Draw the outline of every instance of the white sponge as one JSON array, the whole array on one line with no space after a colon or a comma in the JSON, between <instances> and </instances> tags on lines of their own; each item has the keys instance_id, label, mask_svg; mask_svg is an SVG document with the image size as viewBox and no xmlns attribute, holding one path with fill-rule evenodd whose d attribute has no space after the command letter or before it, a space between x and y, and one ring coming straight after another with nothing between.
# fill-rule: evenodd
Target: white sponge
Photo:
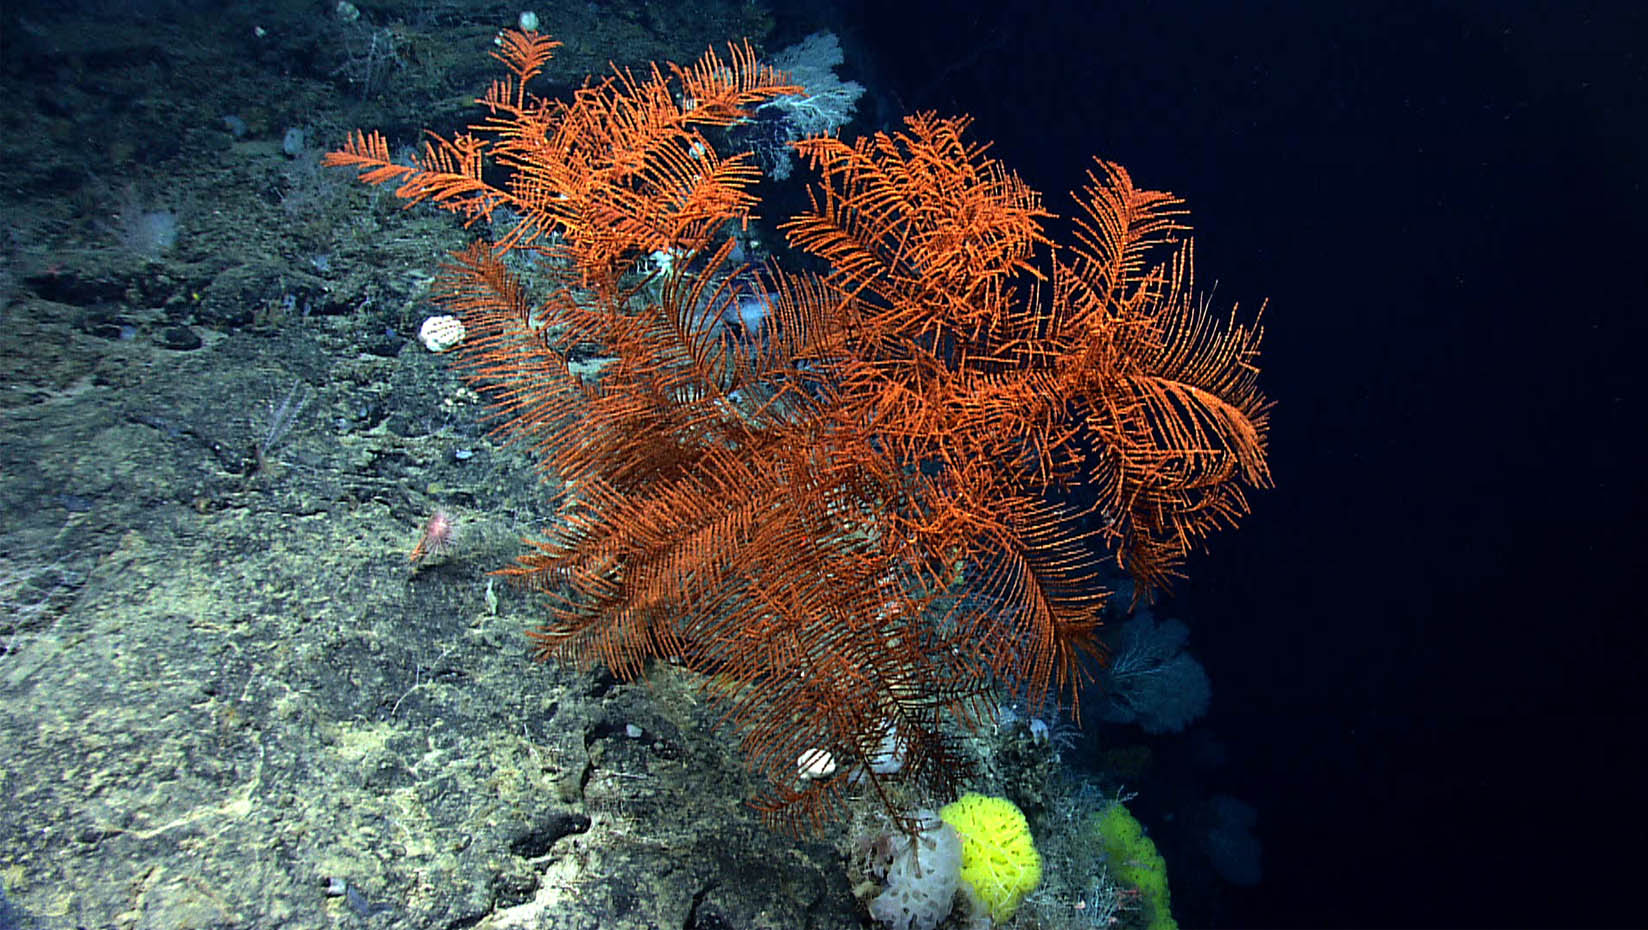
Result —
<instances>
[{"instance_id":1,"label":"white sponge","mask_svg":"<svg viewBox=\"0 0 1648 930\"><path fill-rule=\"evenodd\" d=\"M954 828L944 822L931 810L923 809L915 814L922 828L915 838L899 835L893 839L893 851L886 869L884 891L868 904L872 917L894 930L932 930L949 915L958 885L961 863L961 841Z\"/></svg>"},{"instance_id":2,"label":"white sponge","mask_svg":"<svg viewBox=\"0 0 1648 930\"><path fill-rule=\"evenodd\" d=\"M431 352L439 353L447 351L462 342L466 334L464 325L457 317L448 315L429 316L423 323L420 329L420 339Z\"/></svg>"}]
</instances>

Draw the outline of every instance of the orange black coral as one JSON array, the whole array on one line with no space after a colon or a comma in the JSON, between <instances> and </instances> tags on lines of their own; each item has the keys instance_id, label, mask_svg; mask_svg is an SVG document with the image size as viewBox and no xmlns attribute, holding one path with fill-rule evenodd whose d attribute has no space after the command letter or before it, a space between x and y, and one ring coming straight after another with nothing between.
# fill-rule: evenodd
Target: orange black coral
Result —
<instances>
[{"instance_id":1,"label":"orange black coral","mask_svg":"<svg viewBox=\"0 0 1648 930\"><path fill-rule=\"evenodd\" d=\"M817 174L809 208L782 225L792 247L815 258L820 274L734 266L735 232L750 220L758 174L748 155L720 156L710 136L794 87L741 44L686 65L595 79L564 102L525 91L556 45L541 35L505 32L496 55L510 71L480 101L488 113L465 134L429 142L413 164L395 164L382 135L356 134L328 162L503 232L451 256L435 296L467 325L459 364L492 402L503 432L525 444L576 504L506 572L544 593L550 619L532 634L539 657L599 661L628 678L662 657L704 675L767 789L757 806L788 823L825 818L852 783L883 791L894 780L947 791L966 769L946 722L978 723L998 685L1033 700L1076 686L1107 593L1097 581L1100 559L1113 557L1147 589L1166 583L1205 536L1248 512L1247 489L1267 486L1267 402L1256 386L1259 328L1213 315L1193 293L1192 250L1179 198L1136 187L1124 169L1101 161L1078 196L1072 243L1052 242L1041 197L965 135L967 120L922 114L854 143L815 137L795 146ZM1088 512L1060 505L1076 487L1098 500Z\"/></svg>"}]
</instances>

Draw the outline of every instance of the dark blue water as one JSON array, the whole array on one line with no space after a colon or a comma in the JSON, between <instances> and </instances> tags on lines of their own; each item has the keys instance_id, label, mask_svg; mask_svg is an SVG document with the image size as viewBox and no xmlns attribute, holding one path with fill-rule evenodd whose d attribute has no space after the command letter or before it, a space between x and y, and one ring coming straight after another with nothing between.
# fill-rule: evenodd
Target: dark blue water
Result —
<instances>
[{"instance_id":1,"label":"dark blue water","mask_svg":"<svg viewBox=\"0 0 1648 930\"><path fill-rule=\"evenodd\" d=\"M1181 922L1260 926L1618 925L1632 922L1644 821L1633 762L1645 728L1638 679L1645 502L1642 349L1644 342L1645 19L1639 5L1586 3L949 4L863 4L847 17L873 58L886 106L968 111L1001 157L1050 195L1075 186L1093 153L1127 164L1137 180L1187 196L1198 232L1198 273L1224 301L1269 298L1264 385L1276 402L1271 451L1277 485L1239 532L1216 539L1173 602L1215 684L1207 728L1229 752L1222 768L1186 777L1168 793L1229 792L1257 806L1265 875L1258 887L1174 895Z\"/></svg>"}]
</instances>

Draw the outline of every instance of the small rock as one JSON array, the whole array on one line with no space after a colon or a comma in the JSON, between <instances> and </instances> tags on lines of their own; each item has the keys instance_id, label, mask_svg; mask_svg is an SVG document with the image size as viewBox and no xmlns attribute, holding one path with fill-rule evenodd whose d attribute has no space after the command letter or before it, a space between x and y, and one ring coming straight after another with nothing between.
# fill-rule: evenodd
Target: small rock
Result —
<instances>
[{"instance_id":1,"label":"small rock","mask_svg":"<svg viewBox=\"0 0 1648 930\"><path fill-rule=\"evenodd\" d=\"M155 343L162 348L180 351L190 351L200 348L203 344L200 336L190 327L182 325L163 327L154 336Z\"/></svg>"}]
</instances>

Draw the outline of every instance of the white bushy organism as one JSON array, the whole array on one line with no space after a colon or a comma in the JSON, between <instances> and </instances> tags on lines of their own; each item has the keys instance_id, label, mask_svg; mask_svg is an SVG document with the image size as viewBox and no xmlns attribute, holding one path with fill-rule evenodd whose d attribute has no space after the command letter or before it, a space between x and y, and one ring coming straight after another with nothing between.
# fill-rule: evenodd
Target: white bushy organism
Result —
<instances>
[{"instance_id":1,"label":"white bushy organism","mask_svg":"<svg viewBox=\"0 0 1648 930\"><path fill-rule=\"evenodd\" d=\"M1195 658L1183 650L1190 631L1178 620L1156 621L1148 610L1142 610L1122 625L1110 643L1114 653L1104 676L1106 685L1103 717L1113 722L1136 723L1148 733L1179 732L1206 712L1210 701L1210 684L1204 668Z\"/></svg>"},{"instance_id":2,"label":"white bushy organism","mask_svg":"<svg viewBox=\"0 0 1648 930\"><path fill-rule=\"evenodd\" d=\"M834 70L845 61L838 37L832 32L825 31L812 34L775 54L771 62L773 66L788 74L792 83L802 85L804 93L777 97L761 106L761 110L775 110L782 114L785 142L832 133L851 120L865 88L857 81L842 81ZM792 152L778 151L767 168L768 172L777 181L787 177L791 169Z\"/></svg>"},{"instance_id":3,"label":"white bushy organism","mask_svg":"<svg viewBox=\"0 0 1648 930\"><path fill-rule=\"evenodd\" d=\"M1260 844L1253 831L1258 819L1257 811L1249 804L1226 795L1218 795L1211 799L1210 806L1214 822L1204 837L1204 846L1217 873L1228 882L1243 887L1258 885L1261 877Z\"/></svg>"}]
</instances>

